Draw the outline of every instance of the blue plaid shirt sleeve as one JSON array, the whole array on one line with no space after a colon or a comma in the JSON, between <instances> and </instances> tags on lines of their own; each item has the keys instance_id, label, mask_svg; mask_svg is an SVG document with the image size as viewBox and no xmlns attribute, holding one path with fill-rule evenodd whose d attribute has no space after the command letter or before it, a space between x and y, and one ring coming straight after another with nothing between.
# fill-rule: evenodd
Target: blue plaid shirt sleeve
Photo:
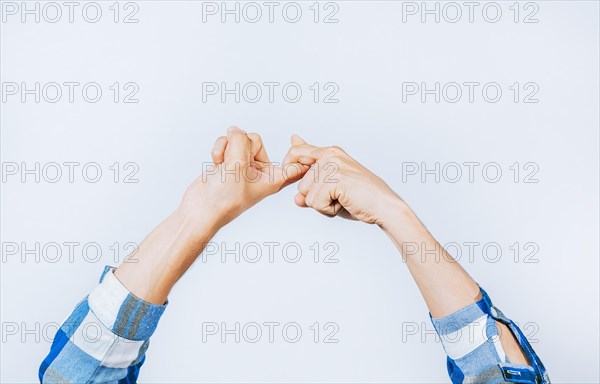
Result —
<instances>
[{"instance_id":1,"label":"blue plaid shirt sleeve","mask_svg":"<svg viewBox=\"0 0 600 384\"><path fill-rule=\"evenodd\" d=\"M452 383L456 384L471 383L526 383L536 384L551 383L544 366L524 335L516 324L505 316L498 308L494 306L486 292L481 288L482 299L443 318L431 318L435 329L439 336L447 355L447 367ZM501 344L499 330L496 321L505 324L510 330L519 344L531 366L511 364L508 360Z\"/></svg>"},{"instance_id":2,"label":"blue plaid shirt sleeve","mask_svg":"<svg viewBox=\"0 0 600 384\"><path fill-rule=\"evenodd\" d=\"M55 335L49 354L42 363L39 370L39 379L41 383L135 383L144 360L150 337L156 328L159 320L167 305L157 305L149 303L135 296L126 289L113 274L113 268L106 267L98 285L74 310Z\"/></svg>"}]
</instances>

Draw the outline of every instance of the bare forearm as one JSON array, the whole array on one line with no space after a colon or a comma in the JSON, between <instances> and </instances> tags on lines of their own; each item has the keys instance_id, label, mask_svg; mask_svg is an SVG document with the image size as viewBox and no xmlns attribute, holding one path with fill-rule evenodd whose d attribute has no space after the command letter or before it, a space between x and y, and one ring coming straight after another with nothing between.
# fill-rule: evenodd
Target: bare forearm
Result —
<instances>
[{"instance_id":1,"label":"bare forearm","mask_svg":"<svg viewBox=\"0 0 600 384\"><path fill-rule=\"evenodd\" d=\"M282 167L272 167L259 135L252 133L247 134L235 127L230 127L225 135L217 139L211 153L213 164L205 173L192 182L184 194L179 208L155 228L142 242L136 251L117 269L107 268L102 275L100 284L82 301L57 333L49 354L41 364L39 376L41 382L55 382L56 376L67 382L115 382L119 381L135 382L144 359L148 343L166 307L167 297L175 284L194 262L207 243L219 229L267 196L275 193L295 180L288 178ZM90 323L99 326L101 333L108 336L90 341L84 337L70 337L79 328L85 329ZM295 178L304 176L301 171ZM309 167L301 168L305 173Z\"/></svg>"},{"instance_id":2,"label":"bare forearm","mask_svg":"<svg viewBox=\"0 0 600 384\"><path fill-rule=\"evenodd\" d=\"M391 239L402 254L409 270L421 292L431 314L435 318L443 318L481 299L481 293L478 285L452 256L448 254L429 232L409 206L399 198L393 201L389 210L389 216L382 220L381 227ZM514 337L505 325L498 322L496 326L500 327L500 339L507 356L511 362L522 364L528 364L527 360Z\"/></svg>"},{"instance_id":3,"label":"bare forearm","mask_svg":"<svg viewBox=\"0 0 600 384\"><path fill-rule=\"evenodd\" d=\"M301 207L310 207L327 216L339 216L379 225L390 237L402 254L410 271L420 290L432 316L438 319L437 323L442 324L454 315L468 327L472 322L471 315L490 315L480 309L476 302L485 299L478 285L466 272L438 243L403 200L382 180L351 157L340 147L317 147L307 143L299 137L293 137L292 146L284 161L296 162L313 167L318 170L325 170L325 165L332 163L336 165L336 182L331 183L322 176L327 172L319 172L321 178L311 173L304 176L298 185L298 193L293 201ZM498 323L501 342L509 361L526 364L527 360L520 349L519 344L507 327ZM492 353L494 363L505 360L497 351L497 356ZM464 350L452 355L458 358L465 356ZM469 314L460 318L460 313L465 308ZM494 336L494 329L490 329L490 337ZM475 308L470 313L468 308Z\"/></svg>"},{"instance_id":4,"label":"bare forearm","mask_svg":"<svg viewBox=\"0 0 600 384\"><path fill-rule=\"evenodd\" d=\"M460 265L457 261L452 258L428 231L408 205L398 198L393 202L387 219L383 221L382 228L391 239L402 254L409 270L421 292L432 316L437 317L444 317L476 301L481 298L478 285Z\"/></svg>"},{"instance_id":5,"label":"bare forearm","mask_svg":"<svg viewBox=\"0 0 600 384\"><path fill-rule=\"evenodd\" d=\"M124 263L116 269L115 275L128 290L141 299L156 304L164 304L170 291L179 278L184 274L204 248L205 244L211 239L218 230L217 226L207 210L207 215L203 218L191 217L179 208L175 211L160 224L143 240L136 251L126 259Z\"/></svg>"}]
</instances>

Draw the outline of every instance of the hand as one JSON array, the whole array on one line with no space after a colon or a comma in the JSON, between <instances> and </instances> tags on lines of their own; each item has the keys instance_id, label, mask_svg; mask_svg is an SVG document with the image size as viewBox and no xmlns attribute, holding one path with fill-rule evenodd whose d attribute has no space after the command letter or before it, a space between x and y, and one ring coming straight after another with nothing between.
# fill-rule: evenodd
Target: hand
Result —
<instances>
[{"instance_id":1,"label":"hand","mask_svg":"<svg viewBox=\"0 0 600 384\"><path fill-rule=\"evenodd\" d=\"M255 133L247 133L236 127L229 127L226 136L219 137L215 142L211 155L214 163L206 169L202 176L196 179L186 191L180 206L180 210L200 227L210 226L217 230L231 221L252 206L264 198L276 192L302 176L302 169L308 169L299 166L282 168L275 166L270 162L260 136Z\"/></svg>"},{"instance_id":2,"label":"hand","mask_svg":"<svg viewBox=\"0 0 600 384\"><path fill-rule=\"evenodd\" d=\"M387 221L391 206L396 206L403 203L399 196L395 194L385 182L348 155L344 150L336 146L328 147L318 147L308 144L298 136L292 136L292 145L282 164L297 163L312 167L305 173L298 185L298 193L295 197L295 203L301 207L310 207L327 216L339 216L364 222L384 226Z\"/></svg>"}]
</instances>

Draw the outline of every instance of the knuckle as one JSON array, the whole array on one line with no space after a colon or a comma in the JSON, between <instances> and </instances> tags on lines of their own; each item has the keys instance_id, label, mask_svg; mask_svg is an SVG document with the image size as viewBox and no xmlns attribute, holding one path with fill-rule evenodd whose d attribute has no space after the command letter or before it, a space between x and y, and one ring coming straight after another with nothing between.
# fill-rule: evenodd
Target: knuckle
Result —
<instances>
[{"instance_id":1,"label":"knuckle","mask_svg":"<svg viewBox=\"0 0 600 384\"><path fill-rule=\"evenodd\" d=\"M260 143L262 143L262 139L260 135L257 133L251 132L253 133L248 133L248 136L250 139Z\"/></svg>"},{"instance_id":2,"label":"knuckle","mask_svg":"<svg viewBox=\"0 0 600 384\"><path fill-rule=\"evenodd\" d=\"M309 189L305 183L299 183L297 187L298 191L302 194L306 196L308 194L309 190Z\"/></svg>"},{"instance_id":3,"label":"knuckle","mask_svg":"<svg viewBox=\"0 0 600 384\"><path fill-rule=\"evenodd\" d=\"M305 201L307 205L308 206L313 207L314 199L312 195L310 195L305 197Z\"/></svg>"},{"instance_id":4,"label":"knuckle","mask_svg":"<svg viewBox=\"0 0 600 384\"><path fill-rule=\"evenodd\" d=\"M337 146L331 146L327 148L327 152L332 156L339 156L345 153L345 152L341 147Z\"/></svg>"},{"instance_id":5,"label":"knuckle","mask_svg":"<svg viewBox=\"0 0 600 384\"><path fill-rule=\"evenodd\" d=\"M248 135L241 131L237 130L229 133L229 137L230 136L233 138L243 138L248 139Z\"/></svg>"}]
</instances>

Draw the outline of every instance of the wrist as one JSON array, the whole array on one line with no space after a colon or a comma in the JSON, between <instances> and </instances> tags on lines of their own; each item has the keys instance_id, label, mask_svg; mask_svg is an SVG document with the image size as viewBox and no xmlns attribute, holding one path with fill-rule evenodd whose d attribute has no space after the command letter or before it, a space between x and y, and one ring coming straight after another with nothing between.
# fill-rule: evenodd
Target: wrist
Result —
<instances>
[{"instance_id":1,"label":"wrist","mask_svg":"<svg viewBox=\"0 0 600 384\"><path fill-rule=\"evenodd\" d=\"M394 227L394 226L401 222L409 215L413 214L411 209L405 201L396 194L395 193L387 199L381 199L382 205L381 203L382 212L379 216L377 223L385 232L390 232Z\"/></svg>"},{"instance_id":2,"label":"wrist","mask_svg":"<svg viewBox=\"0 0 600 384\"><path fill-rule=\"evenodd\" d=\"M211 238L219 231L221 227L222 218L208 207L203 208L195 207L192 209L184 205L180 205L173 213L172 215L179 224L181 230L186 234L185 238L189 239L192 242L204 241Z\"/></svg>"}]
</instances>

